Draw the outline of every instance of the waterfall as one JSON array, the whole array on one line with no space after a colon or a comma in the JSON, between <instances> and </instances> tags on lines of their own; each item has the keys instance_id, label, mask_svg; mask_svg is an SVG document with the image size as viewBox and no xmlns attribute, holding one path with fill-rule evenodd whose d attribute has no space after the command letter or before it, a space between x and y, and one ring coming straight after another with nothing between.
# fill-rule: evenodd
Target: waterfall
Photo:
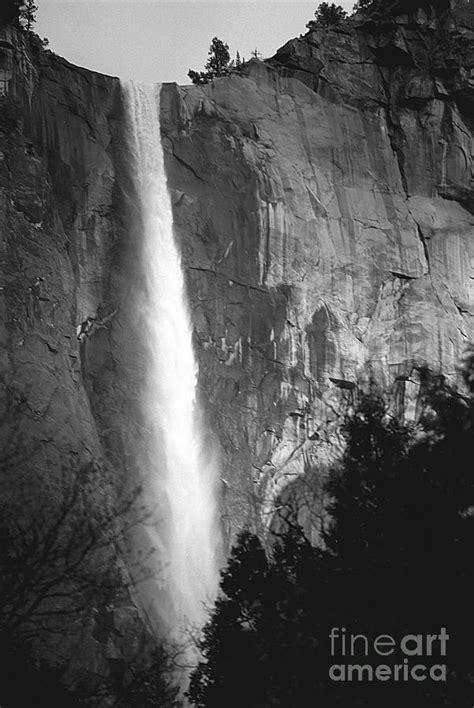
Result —
<instances>
[{"instance_id":1,"label":"waterfall","mask_svg":"<svg viewBox=\"0 0 474 708\"><path fill-rule=\"evenodd\" d=\"M206 618L206 609L215 598L218 580L219 530L217 520L217 468L203 428L197 398L197 366L192 343L192 327L180 254L174 237L171 201L167 186L160 132L159 113L160 85L139 85L124 81L123 88L126 109L129 149L132 156L131 172L137 201L138 219L141 231L141 278L137 311L145 351L146 371L142 396L142 410L147 433L141 471L146 498L154 510L153 524L148 526L152 544L156 549L157 594L154 607L172 638L176 639L185 625L202 626Z\"/></svg>"}]
</instances>

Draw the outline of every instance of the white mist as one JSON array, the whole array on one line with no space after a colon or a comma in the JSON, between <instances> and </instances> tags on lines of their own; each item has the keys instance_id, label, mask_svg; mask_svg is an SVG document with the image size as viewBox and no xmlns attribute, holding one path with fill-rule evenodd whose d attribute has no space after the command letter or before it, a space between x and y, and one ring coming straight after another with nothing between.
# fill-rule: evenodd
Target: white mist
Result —
<instances>
[{"instance_id":1,"label":"white mist","mask_svg":"<svg viewBox=\"0 0 474 708\"><path fill-rule=\"evenodd\" d=\"M201 628L206 618L206 609L214 600L218 584L220 535L217 520L217 470L211 449L205 442L196 396L197 367L192 344L192 329L180 256L174 237L171 201L167 186L160 132L159 115L160 86L147 86L125 82L123 86L128 123L129 145L133 160L131 165L142 231L142 298L138 310L146 352L146 389L143 393L143 411L148 435L144 457L148 469L142 470L147 501L154 509L155 518L149 532L156 550L156 571L161 583L154 606L171 637L176 639L187 625Z\"/></svg>"}]
</instances>

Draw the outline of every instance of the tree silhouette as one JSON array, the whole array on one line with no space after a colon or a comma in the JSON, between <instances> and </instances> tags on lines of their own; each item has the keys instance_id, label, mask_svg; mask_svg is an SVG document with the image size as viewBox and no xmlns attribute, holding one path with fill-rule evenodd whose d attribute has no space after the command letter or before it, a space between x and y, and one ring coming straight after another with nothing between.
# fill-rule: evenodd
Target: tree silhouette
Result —
<instances>
[{"instance_id":1,"label":"tree silhouette","mask_svg":"<svg viewBox=\"0 0 474 708\"><path fill-rule=\"evenodd\" d=\"M34 0L24 0L20 9L20 24L26 31L30 31L34 25L36 21L36 14L38 10L38 6L34 2Z\"/></svg>"},{"instance_id":2,"label":"tree silhouette","mask_svg":"<svg viewBox=\"0 0 474 708\"><path fill-rule=\"evenodd\" d=\"M29 31L31 30L36 20L36 14L38 9L33 0L2 0L0 7L0 24L11 25L15 27Z\"/></svg>"},{"instance_id":3,"label":"tree silhouette","mask_svg":"<svg viewBox=\"0 0 474 708\"><path fill-rule=\"evenodd\" d=\"M32 441L27 435L30 408L27 398L11 388L2 387L0 426L0 608L0 661L2 668L0 687L0 704L6 708L60 705L74 706L100 698L109 706L143 706L157 704L168 707L175 706L176 689L172 686L170 665L166 650L152 638L137 613L135 625L128 629L134 644L143 637L135 652L127 651L128 665L118 657L115 661L122 669L118 675L107 670L107 662L92 671L85 666L73 679L83 683L72 690L71 677L65 675L71 648L87 626L97 641L106 641L111 632L106 623L116 608L133 606L131 599L139 583L149 577L145 557L143 566L125 564L128 534L147 519L138 489L120 483L115 471L93 460L80 464L72 452L68 463L58 470L52 465L43 479L27 463L43 451L44 441ZM127 703L117 702L121 696L128 696ZM98 635L106 633L105 640Z\"/></svg>"},{"instance_id":4,"label":"tree silhouette","mask_svg":"<svg viewBox=\"0 0 474 708\"><path fill-rule=\"evenodd\" d=\"M229 46L217 37L214 37L209 48L208 55L208 59L206 63L204 72L197 72L190 69L188 75L192 82L196 84L205 84L217 77L228 75L231 65Z\"/></svg>"},{"instance_id":5,"label":"tree silhouette","mask_svg":"<svg viewBox=\"0 0 474 708\"><path fill-rule=\"evenodd\" d=\"M308 22L306 26L310 31L320 28L325 28L339 25L348 16L342 6L324 2L319 5L314 14L315 15L315 19Z\"/></svg>"},{"instance_id":6,"label":"tree silhouette","mask_svg":"<svg viewBox=\"0 0 474 708\"><path fill-rule=\"evenodd\" d=\"M193 675L189 693L196 706L270 706L323 705L327 708L353 706L398 708L404 703L422 708L471 705L474 697L474 665L472 654L474 572L471 561L474 536L474 481L472 470L474 411L474 357L469 355L464 372L464 392L449 385L444 379L421 370L420 417L416 423L402 425L392 416L390 405L374 387L360 394L354 410L347 413L343 429L347 444L340 464L331 473L328 489L331 498L323 545L314 548L301 530L293 524L265 551L256 537L246 532L239 537L221 581L221 594L200 645L204 658ZM349 663L360 665L402 665L406 657L400 646L400 639L408 634L438 637L443 627L449 637L447 658L435 651L416 660L430 669L441 661L445 663L448 681L336 682L329 675L330 667L345 660L340 642L334 654L329 635L334 629L373 640L386 634L398 641L390 658L382 658L359 639Z\"/></svg>"},{"instance_id":7,"label":"tree silhouette","mask_svg":"<svg viewBox=\"0 0 474 708\"><path fill-rule=\"evenodd\" d=\"M358 0L354 7L354 11L362 10L367 11L368 14L377 18L382 18L391 17L405 13L415 11L420 8L427 10L431 9L436 13L442 13L451 9L453 5L453 0Z\"/></svg>"}]
</instances>

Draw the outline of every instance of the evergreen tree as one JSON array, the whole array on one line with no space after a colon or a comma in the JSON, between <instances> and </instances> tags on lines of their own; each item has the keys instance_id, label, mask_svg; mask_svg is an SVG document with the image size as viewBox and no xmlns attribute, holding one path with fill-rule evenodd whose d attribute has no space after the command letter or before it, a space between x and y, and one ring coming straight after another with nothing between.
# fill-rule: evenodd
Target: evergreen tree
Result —
<instances>
[{"instance_id":1,"label":"evergreen tree","mask_svg":"<svg viewBox=\"0 0 474 708\"><path fill-rule=\"evenodd\" d=\"M474 697L474 664L472 653L474 573L471 560L474 537L474 477L472 471L474 412L474 357L470 355L464 373L466 394L448 385L444 379L422 371L421 418L415 425L401 425L390 413L390 407L374 389L362 394L354 412L346 416L344 428L347 444L341 463L331 474L329 486L331 519L324 534L325 547L313 548L299 528L292 525L266 556L258 539L247 532L240 537L221 581L221 596L205 632L201 647L204 659L192 677L190 695L196 706L278 706L320 705L326 708L377 707L398 708L403 704L426 708L472 705ZM398 640L407 635L438 636L444 627L449 637L447 658L425 654L414 662L428 666L443 662L447 665L447 681L335 682L329 678L329 666L342 660L332 656L329 636L333 628L346 628L348 634L362 635L371 640L387 634ZM398 645L389 658L366 652L364 642L359 642L348 664L402 664L406 656Z\"/></svg>"},{"instance_id":2,"label":"evergreen tree","mask_svg":"<svg viewBox=\"0 0 474 708\"><path fill-rule=\"evenodd\" d=\"M348 16L342 6L324 2L319 5L314 14L316 19L307 23L306 27L311 31L320 28L325 28L340 25L343 20Z\"/></svg>"},{"instance_id":3,"label":"evergreen tree","mask_svg":"<svg viewBox=\"0 0 474 708\"><path fill-rule=\"evenodd\" d=\"M206 63L204 72L197 72L190 69L188 75L192 82L196 84L205 84L217 77L228 75L231 65L229 49L228 45L218 38L214 37L209 48L208 55L208 59Z\"/></svg>"},{"instance_id":4,"label":"evergreen tree","mask_svg":"<svg viewBox=\"0 0 474 708\"><path fill-rule=\"evenodd\" d=\"M20 23L26 31L30 31L34 25L36 21L36 14L38 10L37 6L34 2L34 0L24 0L21 6L20 11Z\"/></svg>"},{"instance_id":5,"label":"evergreen tree","mask_svg":"<svg viewBox=\"0 0 474 708\"><path fill-rule=\"evenodd\" d=\"M389 17L415 11L420 8L427 10L431 9L436 13L442 13L449 10L453 4L453 0L359 0L354 7L354 11L365 10L371 15L378 17Z\"/></svg>"},{"instance_id":6,"label":"evergreen tree","mask_svg":"<svg viewBox=\"0 0 474 708\"><path fill-rule=\"evenodd\" d=\"M0 4L0 24L10 25L28 31L32 29L36 21L36 15L38 8L33 0L3 0Z\"/></svg>"},{"instance_id":7,"label":"evergreen tree","mask_svg":"<svg viewBox=\"0 0 474 708\"><path fill-rule=\"evenodd\" d=\"M208 53L209 57L205 65L205 69L212 77L226 75L228 71L230 60L229 46L221 40L215 37L212 40Z\"/></svg>"}]
</instances>

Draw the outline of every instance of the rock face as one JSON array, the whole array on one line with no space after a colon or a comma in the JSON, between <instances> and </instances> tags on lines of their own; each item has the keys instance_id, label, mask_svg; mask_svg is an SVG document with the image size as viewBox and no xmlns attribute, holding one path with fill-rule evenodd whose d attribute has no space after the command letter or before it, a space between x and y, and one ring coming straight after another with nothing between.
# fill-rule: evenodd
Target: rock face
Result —
<instances>
[{"instance_id":1,"label":"rock face","mask_svg":"<svg viewBox=\"0 0 474 708\"><path fill-rule=\"evenodd\" d=\"M26 398L30 415L28 435L49 441L46 456L52 465L64 462L71 454L84 458L101 457L99 437L81 371L81 345L75 328L102 305L113 269L110 257L114 234L110 217L114 184L114 170L109 149L111 130L110 125L118 82L77 68L56 57L44 55L37 46L27 46L23 38L3 30L2 51L12 58L16 72L13 76L14 86L2 97L1 174L2 298L2 383L6 386L9 402ZM28 464L36 464L37 459L29 459Z\"/></svg>"},{"instance_id":2,"label":"rock face","mask_svg":"<svg viewBox=\"0 0 474 708\"><path fill-rule=\"evenodd\" d=\"M120 209L116 209L118 159L114 156L112 144L120 102L119 81L74 67L42 49L40 45L4 28L0 34L0 61L9 67L4 95L0 96L0 430L0 470L3 475L25 480L31 496L48 501L55 496L55 486L62 474L77 471L92 460L104 468L107 463L107 450L93 378L88 372L89 339L77 336L88 317L95 317L92 329L99 343L116 313L110 302L109 292L119 278L117 248L121 232ZM97 676L107 673L108 661L134 652L139 631L136 608L112 605L104 590L104 605L93 608L80 637L74 633L53 648L55 662L63 652L76 679L85 663ZM128 616L133 627L124 641L121 629Z\"/></svg>"},{"instance_id":3,"label":"rock face","mask_svg":"<svg viewBox=\"0 0 474 708\"><path fill-rule=\"evenodd\" d=\"M272 503L284 495L301 473L322 470L331 453L331 436L337 425L337 408L363 377L372 374L387 386L395 384L402 409L414 366L423 362L453 375L465 347L472 340L473 176L472 172L473 78L472 24L468 4L455 21L436 20L421 12L384 24L363 21L290 41L268 62L252 61L237 72L204 86L163 85L161 97L162 134L177 237L181 243L195 328L202 401L222 454L223 525L229 540L242 523L268 523ZM75 67L21 37L3 31L0 48L12 68L6 79L0 137L2 365L4 409L26 400L26 423L22 423L31 453L26 462L41 475L71 459L103 459L132 480L142 427L137 393L143 384L140 332L134 307L140 236L133 219L133 193L127 168L126 133L119 81Z\"/></svg>"},{"instance_id":4,"label":"rock face","mask_svg":"<svg viewBox=\"0 0 474 708\"><path fill-rule=\"evenodd\" d=\"M414 364L423 362L453 375L466 344L472 340L473 175L472 170L472 30L465 27L463 18L447 26L420 13L382 26L359 22L330 32L315 32L289 42L267 63L252 61L242 71L203 87L164 86L162 94L162 118L170 186L173 191L176 230L182 240L200 355L202 388L224 451L226 496L231 519L243 519L269 497L275 499L301 470L323 465L327 452L326 437L340 396L347 396L366 371L390 386L396 381L398 400L403 399Z\"/></svg>"}]
</instances>

